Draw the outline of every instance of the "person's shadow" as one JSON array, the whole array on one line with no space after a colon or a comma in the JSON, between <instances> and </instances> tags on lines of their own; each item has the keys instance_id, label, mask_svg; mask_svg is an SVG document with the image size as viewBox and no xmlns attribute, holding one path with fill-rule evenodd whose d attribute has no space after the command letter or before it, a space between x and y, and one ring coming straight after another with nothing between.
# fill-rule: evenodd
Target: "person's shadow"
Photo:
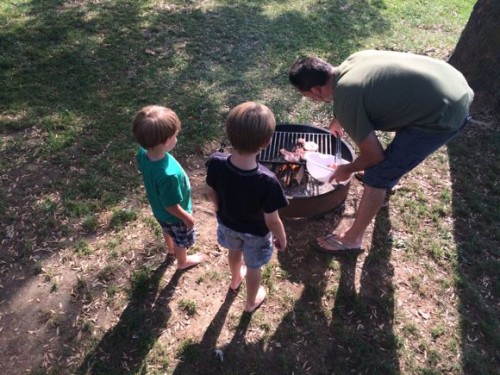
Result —
<instances>
[{"instance_id":1,"label":"person's shadow","mask_svg":"<svg viewBox=\"0 0 500 375\"><path fill-rule=\"evenodd\" d=\"M186 345L180 354L181 360L172 374L178 375L183 374L201 374L206 373L217 373L222 371L221 366L224 360L224 351L217 352L217 341L221 331L224 326L228 312L237 295L236 293L228 289L223 303L211 322L204 334L200 342ZM191 360L194 358L203 358L203 363Z\"/></svg>"},{"instance_id":2,"label":"person's shadow","mask_svg":"<svg viewBox=\"0 0 500 375\"><path fill-rule=\"evenodd\" d=\"M289 248L286 253L277 253L282 271L286 273L289 280L298 284L304 284L304 290L281 321L277 322L278 326L275 333L263 339L255 332L270 329L270 323L263 323L261 317L268 310L281 309L273 303L272 288L267 284L268 296L262 307L252 314L242 312L230 341L216 348L216 342L224 323L226 315L232 301L228 296L199 343L191 344L185 347L181 359L174 372L175 375L188 374L241 374L245 373L266 374L289 374L302 368L302 361L309 361L310 354L301 352L298 357L291 354L289 345L293 345L293 353L305 345L315 351L314 346L307 345L305 339L315 343L318 332L322 338L327 335L328 322L322 314L317 314L314 319L308 319L311 310L319 310L328 280L324 276L331 260L303 247L304 239L304 220L286 220L289 233ZM316 221L305 239L321 235L320 225ZM216 357L215 349L219 350L223 357Z\"/></svg>"},{"instance_id":3,"label":"person's shadow","mask_svg":"<svg viewBox=\"0 0 500 375\"><path fill-rule=\"evenodd\" d=\"M176 270L167 286L156 296L161 278L170 262L166 261L150 274L148 279L142 282L139 289L135 289L132 293L131 301L121 315L118 323L109 331L103 337L94 349L87 355L76 373L81 374L115 374L136 373L142 365L145 358L160 336L171 315L171 311L168 305L178 284L183 271Z\"/></svg>"},{"instance_id":4,"label":"person's shadow","mask_svg":"<svg viewBox=\"0 0 500 375\"><path fill-rule=\"evenodd\" d=\"M303 284L303 290L278 325L273 334L264 339L252 340L255 331L266 327L259 325L259 314L265 314L265 309L273 309L270 297L263 311L254 315L242 313L230 342L217 349L216 343L232 301L228 296L199 343L187 345L174 374L236 374L245 369L257 374L306 374L310 373L321 374L365 373L372 374L400 374L395 336L393 332L393 320L394 312L392 279L393 271L390 262L391 243L387 240L390 227L387 208L383 208L376 217L372 246L362 268L361 285L358 294L355 287L357 257L328 257L300 247L305 229L310 237L315 238L322 233L316 224L306 229L304 221L286 221L290 236L290 254L277 254L282 270L288 273L287 277L292 283ZM331 319L322 303L335 293ZM328 275L336 272L335 262L340 265L339 270L338 287ZM217 358L214 349L222 350L223 358Z\"/></svg>"},{"instance_id":5,"label":"person's shadow","mask_svg":"<svg viewBox=\"0 0 500 375\"><path fill-rule=\"evenodd\" d=\"M356 257L337 258L340 264L341 272L333 313L331 328L332 340L326 363L329 373L339 374L346 373L400 374L399 361L397 353L397 342L393 330L394 308L394 292L392 280L394 272L390 259L392 245L389 236L391 226L387 207L383 207L377 214L374 227L371 247L362 267L359 294L356 294L355 283Z\"/></svg>"}]
</instances>

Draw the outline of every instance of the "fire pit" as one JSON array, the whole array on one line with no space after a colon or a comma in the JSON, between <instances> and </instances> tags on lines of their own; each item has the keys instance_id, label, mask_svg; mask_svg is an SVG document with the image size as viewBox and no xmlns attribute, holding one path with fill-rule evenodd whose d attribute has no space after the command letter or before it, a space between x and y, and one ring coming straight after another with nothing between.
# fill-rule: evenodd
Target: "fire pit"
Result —
<instances>
[{"instance_id":1,"label":"fire pit","mask_svg":"<svg viewBox=\"0 0 500 375\"><path fill-rule=\"evenodd\" d=\"M307 171L306 162L300 158L292 161L286 161L282 153L293 152L299 143L312 142L318 147L318 152L335 155L336 138L327 130L308 125L292 124L278 124L270 145L259 154L259 162L265 165L275 173L280 180L289 201L289 205L279 211L282 217L308 217L322 215L340 206L346 199L350 186L350 180L338 185L316 181ZM353 149L342 140L341 145L342 160L353 161L355 156Z\"/></svg>"}]
</instances>

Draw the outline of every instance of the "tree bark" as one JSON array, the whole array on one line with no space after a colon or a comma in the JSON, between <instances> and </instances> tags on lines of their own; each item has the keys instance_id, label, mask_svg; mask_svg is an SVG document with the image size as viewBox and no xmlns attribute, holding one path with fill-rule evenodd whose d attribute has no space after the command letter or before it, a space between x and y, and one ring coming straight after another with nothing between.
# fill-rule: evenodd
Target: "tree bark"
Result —
<instances>
[{"instance_id":1,"label":"tree bark","mask_svg":"<svg viewBox=\"0 0 500 375\"><path fill-rule=\"evenodd\" d=\"M500 0L478 0L474 7L468 23L463 31L449 62L464 74L470 85L475 92L475 97L473 105L473 111L487 112L500 120L500 4Z\"/></svg>"}]
</instances>

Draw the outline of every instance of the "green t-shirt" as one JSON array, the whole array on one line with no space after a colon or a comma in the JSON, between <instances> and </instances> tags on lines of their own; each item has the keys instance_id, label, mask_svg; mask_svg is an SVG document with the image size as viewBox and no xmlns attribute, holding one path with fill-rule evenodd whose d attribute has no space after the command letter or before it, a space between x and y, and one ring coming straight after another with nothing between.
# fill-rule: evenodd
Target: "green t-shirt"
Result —
<instances>
[{"instance_id":1,"label":"green t-shirt","mask_svg":"<svg viewBox=\"0 0 500 375\"><path fill-rule=\"evenodd\" d=\"M358 145L372 130L394 131L403 127L412 126L426 132L448 132L458 129L468 114L473 97L473 92L460 72L446 62L428 57L407 53L369 50L356 53L347 58L335 71L333 80L334 90L333 96L335 115L345 130Z\"/></svg>"},{"instance_id":2,"label":"green t-shirt","mask_svg":"<svg viewBox=\"0 0 500 375\"><path fill-rule=\"evenodd\" d=\"M142 174L148 200L151 206L153 213L157 220L168 223L176 223L182 221L177 218L166 211L165 208L178 204L190 214L192 210L191 188L188 176L174 157L167 153L163 159L156 161L151 161L148 157L144 148L140 147L137 154L137 162L139 170Z\"/></svg>"}]
</instances>

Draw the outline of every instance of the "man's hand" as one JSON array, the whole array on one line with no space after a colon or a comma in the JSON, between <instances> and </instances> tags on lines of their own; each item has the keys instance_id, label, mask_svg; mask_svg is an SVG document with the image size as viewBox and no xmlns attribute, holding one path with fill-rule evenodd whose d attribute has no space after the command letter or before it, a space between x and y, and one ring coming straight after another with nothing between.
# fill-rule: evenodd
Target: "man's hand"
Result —
<instances>
[{"instance_id":1,"label":"man's hand","mask_svg":"<svg viewBox=\"0 0 500 375\"><path fill-rule=\"evenodd\" d=\"M339 119L334 118L330 123L329 128L330 132L337 137L342 137L344 134L345 133L343 128L338 120Z\"/></svg>"},{"instance_id":2,"label":"man's hand","mask_svg":"<svg viewBox=\"0 0 500 375\"><path fill-rule=\"evenodd\" d=\"M337 165L337 167L334 173L329 180L330 182L334 180L338 183L340 183L349 179L352 173L348 171L348 165Z\"/></svg>"},{"instance_id":3,"label":"man's hand","mask_svg":"<svg viewBox=\"0 0 500 375\"><path fill-rule=\"evenodd\" d=\"M337 182L341 182L347 180L351 174L359 171L364 170L381 162L384 160L384 151L373 130L358 146L360 151L359 156L352 162L348 164L339 165L330 179L331 182L334 178Z\"/></svg>"}]
</instances>

